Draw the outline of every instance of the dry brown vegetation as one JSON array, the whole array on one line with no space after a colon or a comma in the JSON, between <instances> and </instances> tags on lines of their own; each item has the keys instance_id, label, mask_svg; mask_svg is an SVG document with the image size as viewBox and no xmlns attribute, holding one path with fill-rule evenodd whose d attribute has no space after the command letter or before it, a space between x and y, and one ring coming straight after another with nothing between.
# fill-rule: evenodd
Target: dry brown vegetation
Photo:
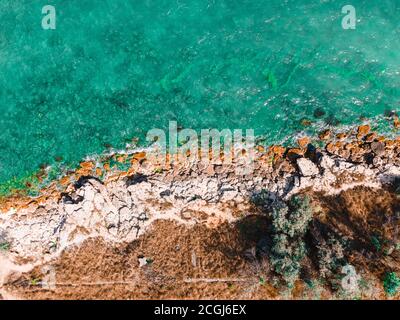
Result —
<instances>
[{"instance_id":1,"label":"dry brown vegetation","mask_svg":"<svg viewBox=\"0 0 400 320\"><path fill-rule=\"evenodd\" d=\"M54 289L43 288L40 283L46 277L41 266L32 272L10 278L7 287L9 291L20 297L38 299L147 299L171 298L194 299L200 298L221 299L270 299L285 298L308 299L351 298L366 298L387 299L382 283L386 272L400 272L400 252L398 235L400 224L400 201L394 189L378 190L360 187L333 196L326 196L319 194L309 194L314 213L304 239L308 254L301 262L301 273L293 288L288 290L281 278L272 270L270 262L271 238L271 222L266 212L255 206L251 212L247 212L241 220L233 224L225 223L212 229L201 223L189 228L171 221L156 221L149 231L134 242L117 245L111 245L98 238L87 240L80 246L71 248L50 264L56 273L56 285ZM346 264L352 264L360 277L360 291L355 295L347 295L340 289L341 267ZM147 259L145 265L140 266L139 260Z\"/></svg>"}]
</instances>

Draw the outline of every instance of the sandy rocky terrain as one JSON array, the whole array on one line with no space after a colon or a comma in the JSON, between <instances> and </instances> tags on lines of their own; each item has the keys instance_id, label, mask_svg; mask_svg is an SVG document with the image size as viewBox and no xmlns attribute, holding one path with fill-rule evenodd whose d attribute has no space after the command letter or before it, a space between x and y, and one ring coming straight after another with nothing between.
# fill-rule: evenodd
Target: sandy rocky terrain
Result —
<instances>
[{"instance_id":1,"label":"sandy rocky terrain","mask_svg":"<svg viewBox=\"0 0 400 320\"><path fill-rule=\"evenodd\" d=\"M0 229L0 294L3 299L152 299L162 298L295 299L387 298L381 282L386 271L400 272L400 253L398 233L400 225L400 139L386 139L371 132L366 124L351 132L334 134L328 130L320 134L319 141L324 147L315 147L316 143L308 138L299 139L298 147L289 149L280 146L258 147L256 165L251 175L235 174L239 162L231 165L174 164L161 168L146 159L145 152L112 156L119 163L129 163L129 169L122 171L110 167L109 162L83 162L77 170L69 173L43 190L40 196L35 198L20 195L0 200ZM287 200L294 194L307 194L311 200L314 215L305 238L308 253L303 262L300 278L291 290L287 289L271 268L268 256L271 244L269 212L275 203ZM333 233L348 243L343 253L346 263L354 267L360 280L357 292L347 292L340 287L341 271L325 274L318 263L319 251ZM264 201L262 205L253 200L261 195Z\"/></svg>"}]
</instances>

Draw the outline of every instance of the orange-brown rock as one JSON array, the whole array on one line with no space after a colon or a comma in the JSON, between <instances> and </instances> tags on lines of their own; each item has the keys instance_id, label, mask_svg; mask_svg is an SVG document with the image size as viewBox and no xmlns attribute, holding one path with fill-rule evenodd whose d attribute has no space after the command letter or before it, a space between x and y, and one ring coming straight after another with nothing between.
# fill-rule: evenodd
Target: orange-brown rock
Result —
<instances>
[{"instance_id":1,"label":"orange-brown rock","mask_svg":"<svg viewBox=\"0 0 400 320\"><path fill-rule=\"evenodd\" d=\"M109 163L105 163L104 162L103 167L105 171L110 171L111 167L110 169L110 164Z\"/></svg>"},{"instance_id":2,"label":"orange-brown rock","mask_svg":"<svg viewBox=\"0 0 400 320\"><path fill-rule=\"evenodd\" d=\"M81 168L80 168L75 171L76 178L79 179L80 176L86 176L91 175L92 171L92 170Z\"/></svg>"},{"instance_id":3,"label":"orange-brown rock","mask_svg":"<svg viewBox=\"0 0 400 320\"><path fill-rule=\"evenodd\" d=\"M101 176L103 172L102 171L100 168L96 168L96 174L97 176Z\"/></svg>"},{"instance_id":4,"label":"orange-brown rock","mask_svg":"<svg viewBox=\"0 0 400 320\"><path fill-rule=\"evenodd\" d=\"M127 172L122 172L118 174L118 178L123 178L129 176L128 170Z\"/></svg>"},{"instance_id":5,"label":"orange-brown rock","mask_svg":"<svg viewBox=\"0 0 400 320\"><path fill-rule=\"evenodd\" d=\"M386 148L391 149L392 149L396 146L396 142L393 140L386 140L385 143Z\"/></svg>"},{"instance_id":6,"label":"orange-brown rock","mask_svg":"<svg viewBox=\"0 0 400 320\"><path fill-rule=\"evenodd\" d=\"M345 133L338 133L336 136L337 139L341 140L346 138L347 136L347 134Z\"/></svg>"},{"instance_id":7,"label":"orange-brown rock","mask_svg":"<svg viewBox=\"0 0 400 320\"><path fill-rule=\"evenodd\" d=\"M341 147L342 149L342 143L340 142L330 142L332 143L328 143L325 148L328 152L334 154L338 152Z\"/></svg>"},{"instance_id":8,"label":"orange-brown rock","mask_svg":"<svg viewBox=\"0 0 400 320\"><path fill-rule=\"evenodd\" d=\"M365 139L366 142L371 142L375 140L377 135L375 135L377 134L373 132L368 134L367 134L364 139Z\"/></svg>"},{"instance_id":9,"label":"orange-brown rock","mask_svg":"<svg viewBox=\"0 0 400 320\"><path fill-rule=\"evenodd\" d=\"M362 149L363 148L361 148L357 145L355 145L353 149L351 151L352 155L360 155L364 153Z\"/></svg>"},{"instance_id":10,"label":"orange-brown rock","mask_svg":"<svg viewBox=\"0 0 400 320\"><path fill-rule=\"evenodd\" d=\"M262 146L258 145L257 147L257 151L260 152L264 152L265 150L264 146Z\"/></svg>"},{"instance_id":11,"label":"orange-brown rock","mask_svg":"<svg viewBox=\"0 0 400 320\"><path fill-rule=\"evenodd\" d=\"M61 178L60 181L59 181L62 186L67 186L70 182L70 178L69 176L65 176Z\"/></svg>"},{"instance_id":12,"label":"orange-brown rock","mask_svg":"<svg viewBox=\"0 0 400 320\"><path fill-rule=\"evenodd\" d=\"M90 161L86 161L88 162L82 162L80 163L80 167L85 170L92 170L94 167L94 163Z\"/></svg>"},{"instance_id":13,"label":"orange-brown rock","mask_svg":"<svg viewBox=\"0 0 400 320\"><path fill-rule=\"evenodd\" d=\"M343 142L338 141L334 143L335 147L335 148L339 149L343 148L343 144L344 146Z\"/></svg>"},{"instance_id":14,"label":"orange-brown rock","mask_svg":"<svg viewBox=\"0 0 400 320\"><path fill-rule=\"evenodd\" d=\"M292 148L287 151L287 158L290 160L294 160L303 156L304 155L304 151L302 149L298 148Z\"/></svg>"},{"instance_id":15,"label":"orange-brown rock","mask_svg":"<svg viewBox=\"0 0 400 320\"><path fill-rule=\"evenodd\" d=\"M311 141L309 137L304 137L299 139L298 138L297 142L299 146L299 147L303 149L307 147L307 146L310 142Z\"/></svg>"},{"instance_id":16,"label":"orange-brown rock","mask_svg":"<svg viewBox=\"0 0 400 320\"><path fill-rule=\"evenodd\" d=\"M130 168L129 168L127 172L127 176L131 176L132 175L136 172L136 168L132 167Z\"/></svg>"},{"instance_id":17,"label":"orange-brown rock","mask_svg":"<svg viewBox=\"0 0 400 320\"><path fill-rule=\"evenodd\" d=\"M319 134L319 138L322 140L326 140L329 139L332 133L331 130L327 129L323 131Z\"/></svg>"},{"instance_id":18,"label":"orange-brown rock","mask_svg":"<svg viewBox=\"0 0 400 320\"><path fill-rule=\"evenodd\" d=\"M144 152L137 152L139 153L135 153L133 156L134 159L138 160L142 160L146 158L146 153Z\"/></svg>"},{"instance_id":19,"label":"orange-brown rock","mask_svg":"<svg viewBox=\"0 0 400 320\"><path fill-rule=\"evenodd\" d=\"M344 148L347 152L348 150L352 156L362 155L363 154L362 150L357 142L349 142L351 143L347 143Z\"/></svg>"},{"instance_id":20,"label":"orange-brown rock","mask_svg":"<svg viewBox=\"0 0 400 320\"><path fill-rule=\"evenodd\" d=\"M399 117L396 116L393 123L395 128L398 129L400 128L400 121Z\"/></svg>"},{"instance_id":21,"label":"orange-brown rock","mask_svg":"<svg viewBox=\"0 0 400 320\"><path fill-rule=\"evenodd\" d=\"M311 120L307 119L302 119L300 123L301 123L302 126L311 126L312 123Z\"/></svg>"},{"instance_id":22,"label":"orange-brown rock","mask_svg":"<svg viewBox=\"0 0 400 320\"><path fill-rule=\"evenodd\" d=\"M127 155L119 155L121 156L117 156L116 160L118 161L116 162L123 163L126 161L127 157Z\"/></svg>"},{"instance_id":23,"label":"orange-brown rock","mask_svg":"<svg viewBox=\"0 0 400 320\"><path fill-rule=\"evenodd\" d=\"M338 152L338 155L341 157L346 159L350 157L351 153L349 150L344 149L340 149Z\"/></svg>"},{"instance_id":24,"label":"orange-brown rock","mask_svg":"<svg viewBox=\"0 0 400 320\"><path fill-rule=\"evenodd\" d=\"M370 129L370 125L366 124L368 125L362 125L358 127L357 136L358 139L360 139L369 133L371 128Z\"/></svg>"},{"instance_id":25,"label":"orange-brown rock","mask_svg":"<svg viewBox=\"0 0 400 320\"><path fill-rule=\"evenodd\" d=\"M348 142L350 143L346 143L344 146L345 151L346 150L350 150L348 151L352 150L357 146L359 145L354 142Z\"/></svg>"},{"instance_id":26,"label":"orange-brown rock","mask_svg":"<svg viewBox=\"0 0 400 320\"><path fill-rule=\"evenodd\" d=\"M281 157L285 152L286 150L287 149L282 146L278 145L275 145L270 147L271 152L276 156Z\"/></svg>"}]
</instances>

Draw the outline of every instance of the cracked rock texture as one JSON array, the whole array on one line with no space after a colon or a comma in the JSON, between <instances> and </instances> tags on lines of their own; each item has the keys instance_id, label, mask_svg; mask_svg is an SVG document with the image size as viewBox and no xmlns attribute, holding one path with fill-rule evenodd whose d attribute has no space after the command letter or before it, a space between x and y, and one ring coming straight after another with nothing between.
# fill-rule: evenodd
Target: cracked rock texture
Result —
<instances>
[{"instance_id":1,"label":"cracked rock texture","mask_svg":"<svg viewBox=\"0 0 400 320\"><path fill-rule=\"evenodd\" d=\"M213 166L200 171L197 166L184 172L172 169L161 173L156 173L150 168L139 168L134 175L103 182L93 177L84 177L60 197L50 199L40 205L34 204L18 210L12 209L0 215L0 236L10 244L8 255L10 259L27 261L37 263L57 256L66 248L80 243L87 238L100 237L109 242L127 242L132 241L145 232L157 219L170 219L189 226L198 223L204 223L211 228L222 222L233 222L251 206L252 197L263 190L269 195L271 203L280 198L287 198L306 189L333 194L360 185L377 188L400 176L400 167L392 164L380 165L361 163L356 164L322 151L316 162L303 158L297 159L296 164L285 163L293 169L287 171L283 165L274 168L258 165L252 175L239 176L234 173L234 166Z\"/></svg>"}]
</instances>

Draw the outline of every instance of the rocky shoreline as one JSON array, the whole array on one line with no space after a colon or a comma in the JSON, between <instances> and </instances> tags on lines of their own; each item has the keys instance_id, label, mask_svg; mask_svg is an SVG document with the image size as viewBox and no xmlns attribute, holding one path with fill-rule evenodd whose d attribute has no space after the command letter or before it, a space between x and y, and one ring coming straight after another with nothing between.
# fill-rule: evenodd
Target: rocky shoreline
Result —
<instances>
[{"instance_id":1,"label":"rocky shoreline","mask_svg":"<svg viewBox=\"0 0 400 320\"><path fill-rule=\"evenodd\" d=\"M28 274L39 267L53 263L70 250L85 245L89 241L100 239L111 246L132 243L144 237L161 221L168 221L187 229L201 225L209 229L216 229L223 225L237 223L248 216L262 214L253 202L256 197L262 194L265 211L279 201L284 201L297 194L319 194L325 197L334 196L358 187L379 190L387 186L396 187L400 178L400 137L391 140L371 132L369 125L364 125L351 132L333 134L329 129L320 134L318 144L307 137L298 140L298 146L294 148L285 148L281 146L257 147L255 166L252 174L241 176L234 173L239 163L228 165L212 164L205 166L200 163L175 163L162 167L148 160L144 151L130 155L115 155L101 163L83 162L77 170L69 173L43 190L38 198L21 196L2 199L0 203L0 241L6 250L1 253L0 292L4 297L25 296L12 286L23 274ZM121 164L123 170L113 168L112 163Z\"/></svg>"}]
</instances>

